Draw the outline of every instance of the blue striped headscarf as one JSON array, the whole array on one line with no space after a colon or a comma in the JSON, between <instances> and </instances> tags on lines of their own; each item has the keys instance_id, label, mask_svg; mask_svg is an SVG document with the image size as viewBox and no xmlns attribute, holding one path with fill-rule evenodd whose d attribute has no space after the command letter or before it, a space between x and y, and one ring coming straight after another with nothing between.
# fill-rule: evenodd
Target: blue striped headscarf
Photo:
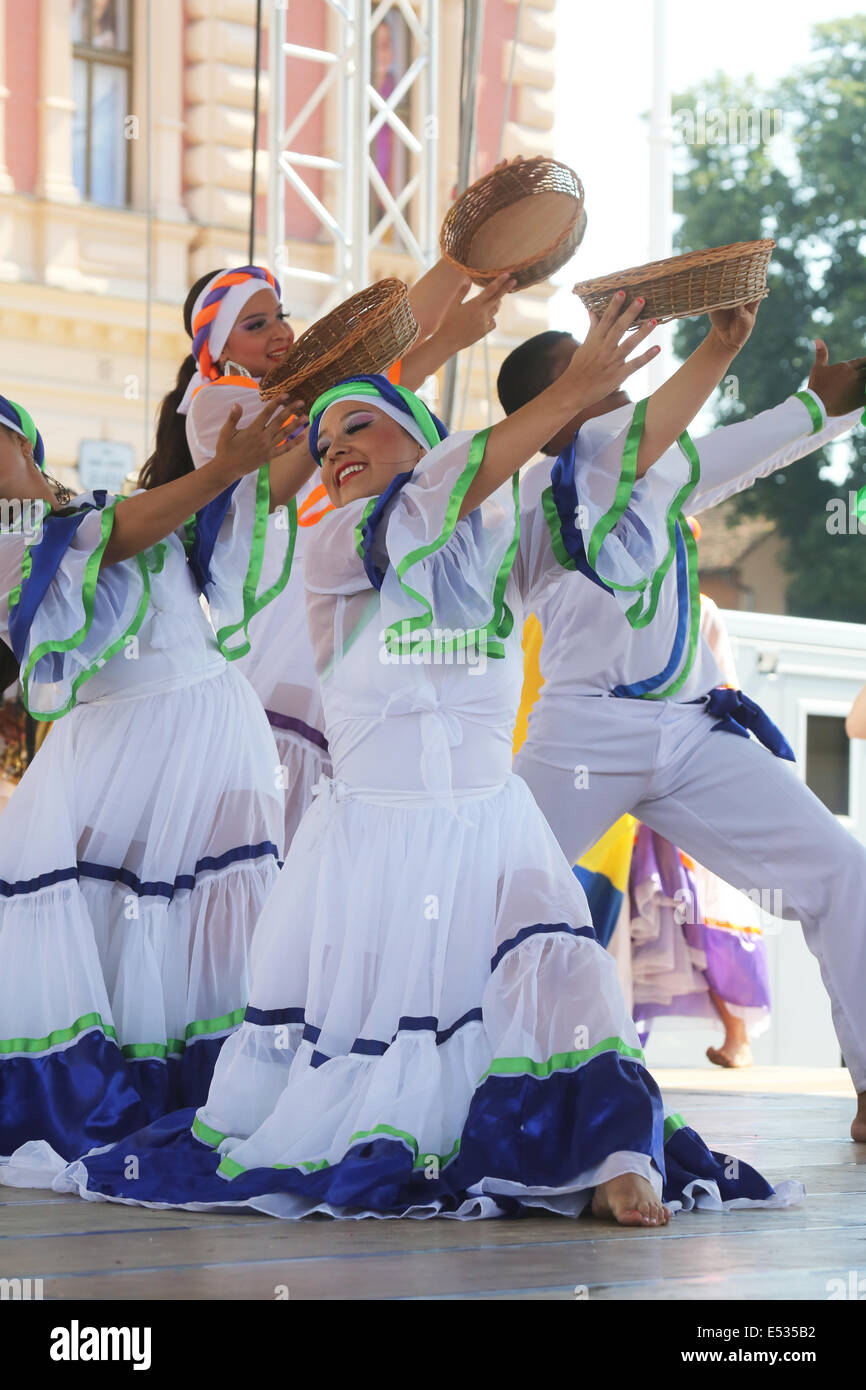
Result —
<instances>
[{"instance_id":1,"label":"blue striped headscarf","mask_svg":"<svg viewBox=\"0 0 866 1390\"><path fill-rule=\"evenodd\" d=\"M309 416L310 423L308 440L311 453L317 463L321 462L318 456L318 444L319 426L324 413L330 405L341 400L378 401L383 405L391 408L388 412L394 418L404 417L406 430L429 451L449 435L446 427L429 409L416 394L404 387L393 384L384 375L358 375L344 380L318 397L311 408Z\"/></svg>"},{"instance_id":2,"label":"blue striped headscarf","mask_svg":"<svg viewBox=\"0 0 866 1390\"><path fill-rule=\"evenodd\" d=\"M0 423L5 425L28 440L32 446L34 459L40 469L44 470L44 460L45 452L42 437L31 416L23 407L1 395L0 397Z\"/></svg>"}]
</instances>

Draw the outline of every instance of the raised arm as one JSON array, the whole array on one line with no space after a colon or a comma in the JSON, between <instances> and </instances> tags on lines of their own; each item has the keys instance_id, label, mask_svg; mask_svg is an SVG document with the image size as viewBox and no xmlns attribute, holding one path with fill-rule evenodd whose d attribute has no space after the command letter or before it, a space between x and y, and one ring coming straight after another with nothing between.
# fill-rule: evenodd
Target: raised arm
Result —
<instances>
[{"instance_id":1,"label":"raised arm","mask_svg":"<svg viewBox=\"0 0 866 1390\"><path fill-rule=\"evenodd\" d=\"M828 350L823 340L816 340L814 362L806 390L791 396L777 406L750 419L721 427L694 441L701 461L701 480L688 502L689 511L702 511L747 488L757 480L810 455L857 424L866 401L866 357L830 364Z\"/></svg>"},{"instance_id":2,"label":"raised arm","mask_svg":"<svg viewBox=\"0 0 866 1390\"><path fill-rule=\"evenodd\" d=\"M286 402L278 400L265 407L247 429L236 428L243 412L239 403L233 404L221 429L213 458L187 475L127 499L116 510L112 533L102 557L101 568L110 566L146 550L169 535L210 501L242 477L295 448L285 437ZM300 474L299 464L294 459L294 472Z\"/></svg>"},{"instance_id":3,"label":"raised arm","mask_svg":"<svg viewBox=\"0 0 866 1390\"><path fill-rule=\"evenodd\" d=\"M423 341L438 330L444 318L466 279L464 272L449 262L441 258L409 289L409 301L419 326L419 340Z\"/></svg>"},{"instance_id":4,"label":"raised arm","mask_svg":"<svg viewBox=\"0 0 866 1390\"><path fill-rule=\"evenodd\" d=\"M467 279L462 281L454 298L447 309L437 331L411 349L402 360L400 383L415 392L434 373L455 354L482 338L496 326L496 316L504 296L515 286L509 273L505 273L472 298L465 299L472 283Z\"/></svg>"},{"instance_id":5,"label":"raised arm","mask_svg":"<svg viewBox=\"0 0 866 1390\"><path fill-rule=\"evenodd\" d=\"M710 313L711 328L705 339L676 372L650 396L637 457L637 474L638 478L671 447L683 432L725 375L731 363L750 335L754 325L760 300L733 308L716 310Z\"/></svg>"},{"instance_id":6,"label":"raised arm","mask_svg":"<svg viewBox=\"0 0 866 1390\"><path fill-rule=\"evenodd\" d=\"M546 390L491 429L482 461L461 505L460 517L466 516L509 478L579 411L608 394L655 356L660 349L652 347L637 357L629 359L629 354L656 326L651 320L626 338L626 334L640 311L644 301L637 299L626 307L625 295L620 293L611 302L600 320L593 318L591 329L584 342L575 352L568 367Z\"/></svg>"}]
</instances>

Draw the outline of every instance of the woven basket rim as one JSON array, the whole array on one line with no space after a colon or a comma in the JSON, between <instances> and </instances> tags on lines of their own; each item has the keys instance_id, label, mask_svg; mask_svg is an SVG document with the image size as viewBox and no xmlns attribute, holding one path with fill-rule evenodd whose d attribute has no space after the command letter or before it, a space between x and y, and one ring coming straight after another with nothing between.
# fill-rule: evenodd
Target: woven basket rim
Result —
<instances>
[{"instance_id":1,"label":"woven basket rim","mask_svg":"<svg viewBox=\"0 0 866 1390\"><path fill-rule=\"evenodd\" d=\"M414 318L408 300L409 291L406 283L395 277L385 277L350 296L327 314L316 320L298 337L284 360L269 371L260 383L260 394L264 398L290 389L297 391L308 380L328 373L334 363L350 356L371 332L377 330L394 317L398 309L406 307L414 323ZM316 352L324 324L340 324L341 320L349 317L358 303L370 298L374 301L371 308L359 317L339 341ZM416 340L419 330L416 322L412 339L397 346L395 356L383 369L387 367ZM292 360L302 359L292 372Z\"/></svg>"},{"instance_id":2,"label":"woven basket rim","mask_svg":"<svg viewBox=\"0 0 866 1390\"><path fill-rule=\"evenodd\" d=\"M678 274L726 261L752 258L765 253L770 254L777 244L771 237L755 240L732 243L719 247L687 252L681 255L654 261L577 283L571 292L581 296L587 293L596 293L611 288L621 288L627 285L674 278Z\"/></svg>"},{"instance_id":3,"label":"woven basket rim","mask_svg":"<svg viewBox=\"0 0 866 1390\"><path fill-rule=\"evenodd\" d=\"M545 264L573 235L584 210L585 194L582 182L577 174L568 164L545 155L538 155L501 169L491 170L468 186L451 205L443 220L439 242L441 256L452 265L470 275L484 276L488 282L508 270L514 273ZM563 170L576 184L577 192L571 195L565 190L540 190L560 193L574 198L575 206L569 220L558 236L545 247L519 261L512 262L499 268L483 268L474 266L467 260L460 260L446 248L445 239L472 198L477 197L479 190L496 182L520 180L526 171L541 167ZM496 212L503 211L507 204L502 207L494 207L486 216L479 218L472 235ZM525 196L531 196L534 190L528 189ZM471 245L472 237L468 236L467 241ZM512 204L520 200L512 199Z\"/></svg>"}]
</instances>

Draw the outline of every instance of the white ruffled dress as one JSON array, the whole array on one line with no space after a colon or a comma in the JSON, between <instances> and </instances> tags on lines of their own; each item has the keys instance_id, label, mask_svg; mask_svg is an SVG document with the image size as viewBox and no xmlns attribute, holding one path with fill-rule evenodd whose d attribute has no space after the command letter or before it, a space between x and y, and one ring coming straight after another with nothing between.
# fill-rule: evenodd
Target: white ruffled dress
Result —
<instances>
[{"instance_id":1,"label":"white ruffled dress","mask_svg":"<svg viewBox=\"0 0 866 1390\"><path fill-rule=\"evenodd\" d=\"M49 513L34 544L21 534L0 534L0 632L17 653L28 707L38 718L58 720L12 797L0 823L0 1156L28 1140L43 1139L70 1158L181 1105L204 1099L219 1046L241 1019L249 990L249 946L254 926L283 856L282 799L275 776L276 749L260 705L246 680L226 662L200 604L201 588L223 613L222 649L243 645L265 551L258 541L270 504L266 469L222 494L186 526L143 554L100 570L100 560L122 500L100 492L77 497L66 515Z\"/></svg>"},{"instance_id":2,"label":"white ruffled dress","mask_svg":"<svg viewBox=\"0 0 866 1390\"><path fill-rule=\"evenodd\" d=\"M321 698L307 623L303 575L303 555L307 538L329 504L318 475L303 487L297 498L297 530L292 539L294 555L289 580L252 619L249 628L251 649L239 658L238 668L244 673L263 704L277 746L280 784L285 800L285 844L288 849L304 813L311 803L313 788L322 776L331 774ZM213 458L220 431L233 404L241 404L240 428L248 426L265 406L254 380L235 379L208 384L195 394L187 419L187 440L196 468ZM278 508L267 522L272 547L262 572L261 584L264 591L280 583L289 517L286 509Z\"/></svg>"},{"instance_id":3,"label":"white ruffled dress","mask_svg":"<svg viewBox=\"0 0 866 1390\"><path fill-rule=\"evenodd\" d=\"M674 1205L786 1204L800 1192L796 1184L776 1192L746 1164L726 1165L676 1116L666 1117L618 986L615 962L595 940L582 891L524 783L510 772L512 731L522 680L520 636L525 605L563 577L541 504L517 513L517 479L460 522L459 504L483 456L487 433L451 436L377 499L336 510L315 529L305 557L310 620L335 771L301 824L253 939L253 987L243 1026L225 1043L205 1106L173 1116L65 1169L54 1186L86 1197L192 1209L244 1204L286 1219L319 1212L341 1217L489 1217L538 1206L576 1216L600 1182L626 1172L642 1174Z\"/></svg>"}]
</instances>

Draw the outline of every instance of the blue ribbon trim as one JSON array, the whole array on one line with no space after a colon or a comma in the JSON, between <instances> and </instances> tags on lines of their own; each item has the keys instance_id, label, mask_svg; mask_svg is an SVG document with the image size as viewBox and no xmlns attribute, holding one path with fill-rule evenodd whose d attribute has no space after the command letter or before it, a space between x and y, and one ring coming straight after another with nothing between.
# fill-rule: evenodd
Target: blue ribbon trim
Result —
<instances>
[{"instance_id":1,"label":"blue ribbon trim","mask_svg":"<svg viewBox=\"0 0 866 1390\"><path fill-rule=\"evenodd\" d=\"M384 491L377 499L368 517L361 525L361 556L365 571L372 587L378 591L381 590L386 571L380 569L375 563L372 553L377 528L380 523L389 504L411 478L414 470L395 475Z\"/></svg>"},{"instance_id":2,"label":"blue ribbon trim","mask_svg":"<svg viewBox=\"0 0 866 1390\"><path fill-rule=\"evenodd\" d=\"M597 936L592 925L575 928L565 923L556 924L539 924L528 926L522 929L513 937L503 942L497 950L490 963L491 974L495 971L505 955L520 945L529 938L540 933L564 933L574 937L583 937L597 942Z\"/></svg>"},{"instance_id":3,"label":"blue ribbon trim","mask_svg":"<svg viewBox=\"0 0 866 1390\"><path fill-rule=\"evenodd\" d=\"M550 476L552 493L560 523L560 532L563 544L570 558L574 561L576 570L607 593L612 594L613 590L600 578L587 559L583 535L576 523L576 514L579 503L575 475L575 440L573 439L557 458L552 467Z\"/></svg>"},{"instance_id":4,"label":"blue ribbon trim","mask_svg":"<svg viewBox=\"0 0 866 1390\"><path fill-rule=\"evenodd\" d=\"M774 755L790 761L796 761L794 751L779 728L759 705L741 691L718 686L709 693L705 708L707 714L717 719L712 730L720 730L748 738L750 731Z\"/></svg>"},{"instance_id":5,"label":"blue ribbon trim","mask_svg":"<svg viewBox=\"0 0 866 1390\"><path fill-rule=\"evenodd\" d=\"M622 684L615 687L611 693L618 698L640 698L647 692L657 689L671 678L681 663L689 632L689 610L688 556L679 521L676 521L677 626L669 659L663 670L656 675L631 684Z\"/></svg>"},{"instance_id":6,"label":"blue ribbon trim","mask_svg":"<svg viewBox=\"0 0 866 1390\"><path fill-rule=\"evenodd\" d=\"M201 592L206 593L213 580L210 567L219 533L230 507L233 495L239 484L239 479L195 513L195 525L194 538L187 552L188 562Z\"/></svg>"},{"instance_id":7,"label":"blue ribbon trim","mask_svg":"<svg viewBox=\"0 0 866 1390\"><path fill-rule=\"evenodd\" d=\"M36 615L59 568L65 554L72 542L79 527L90 512L105 509L108 494L101 490L94 493L95 505L86 502L76 513L65 516L48 515L43 519L41 539L29 550L31 566L28 576L22 581L20 599L9 614L9 642L20 665L24 659L29 633Z\"/></svg>"},{"instance_id":8,"label":"blue ribbon trim","mask_svg":"<svg viewBox=\"0 0 866 1390\"><path fill-rule=\"evenodd\" d=\"M453 1158L416 1152L406 1140L378 1134L354 1143L339 1162L315 1170L258 1168L227 1181L216 1173L222 1156L192 1137L190 1110L169 1116L101 1154L85 1158L89 1191L147 1202L232 1202L267 1193L286 1192L313 1203L399 1215L411 1207L439 1201L444 1211L454 1211L471 1196L470 1189L485 1178L564 1190L581 1174L599 1166L610 1153L623 1150L646 1154L664 1172L663 1109L657 1086L641 1064L608 1051L574 1072L555 1072L547 1076L490 1074L473 1094ZM498 1196L494 1200L506 1213L517 1214L523 1209L519 1197ZM130 1181L123 1172L131 1155L139 1156L138 1178Z\"/></svg>"},{"instance_id":9,"label":"blue ribbon trim","mask_svg":"<svg viewBox=\"0 0 866 1390\"><path fill-rule=\"evenodd\" d=\"M78 860L77 865L43 874L33 879L14 882L0 880L0 897L8 898L35 892L60 882L87 878L123 884L140 897L164 897L171 901L177 891L194 889L199 874L222 869L237 863L270 856L278 862L278 851L274 842L264 841L258 844L237 847L217 857L205 857L197 862L193 874L179 874L173 883L158 881L143 881L130 871L122 867L112 867Z\"/></svg>"}]
</instances>

